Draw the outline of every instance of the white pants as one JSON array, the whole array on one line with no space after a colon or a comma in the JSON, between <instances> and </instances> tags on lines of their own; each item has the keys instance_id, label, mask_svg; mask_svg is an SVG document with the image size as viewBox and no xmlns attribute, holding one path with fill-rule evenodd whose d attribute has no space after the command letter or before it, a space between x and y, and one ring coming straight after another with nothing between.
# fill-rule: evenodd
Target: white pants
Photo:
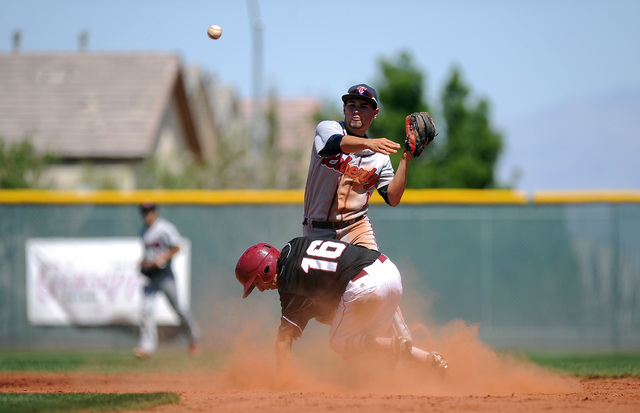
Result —
<instances>
[{"instance_id":1,"label":"white pants","mask_svg":"<svg viewBox=\"0 0 640 413\"><path fill-rule=\"evenodd\" d=\"M402 286L400 273L394 263L383 255L378 260L363 269L365 274L349 282L333 319L330 332L330 345L336 352L347 355L357 353L365 348L368 339L401 335L412 338L398 307L402 296Z\"/></svg>"},{"instance_id":2,"label":"white pants","mask_svg":"<svg viewBox=\"0 0 640 413\"><path fill-rule=\"evenodd\" d=\"M181 322L181 326L185 329L191 344L196 343L199 339L199 329L190 311L183 308L179 305L175 280L172 273L167 271L153 277L148 284L144 288L140 326L140 334L139 347L149 354L153 354L156 350L158 345L158 338L157 325L153 311L156 294L159 291L163 292L166 296L170 304L176 312Z\"/></svg>"}]
</instances>

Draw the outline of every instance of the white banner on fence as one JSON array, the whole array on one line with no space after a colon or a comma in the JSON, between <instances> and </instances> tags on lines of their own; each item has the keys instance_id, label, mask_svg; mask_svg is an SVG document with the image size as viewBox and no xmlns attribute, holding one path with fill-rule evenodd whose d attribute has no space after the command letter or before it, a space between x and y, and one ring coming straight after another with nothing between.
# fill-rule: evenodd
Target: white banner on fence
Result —
<instances>
[{"instance_id":1,"label":"white banner on fence","mask_svg":"<svg viewBox=\"0 0 640 413\"><path fill-rule=\"evenodd\" d=\"M34 238L26 241L26 283L28 320L35 325L137 325L139 321L143 286L147 279L138 270L143 248L140 238ZM180 252L173 257L173 268L176 279L179 301L184 305L190 305L190 240L183 238ZM155 313L159 325L178 325L179 320L163 293L157 293Z\"/></svg>"}]
</instances>

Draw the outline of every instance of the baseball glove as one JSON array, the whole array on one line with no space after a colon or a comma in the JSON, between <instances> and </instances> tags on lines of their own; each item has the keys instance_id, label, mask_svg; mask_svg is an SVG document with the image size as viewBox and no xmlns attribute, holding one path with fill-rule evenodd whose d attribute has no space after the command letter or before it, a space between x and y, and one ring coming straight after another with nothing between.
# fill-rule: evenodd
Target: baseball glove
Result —
<instances>
[{"instance_id":1,"label":"baseball glove","mask_svg":"<svg viewBox=\"0 0 640 413\"><path fill-rule=\"evenodd\" d=\"M405 150L411 153L414 157L418 157L423 152L425 147L437 136L435 124L428 112L416 112L406 116L405 123L406 136L405 141Z\"/></svg>"},{"instance_id":2,"label":"baseball glove","mask_svg":"<svg viewBox=\"0 0 640 413\"><path fill-rule=\"evenodd\" d=\"M143 261L140 265L140 272L144 275L148 277L152 277L159 273L162 269L156 265L151 263L147 260L143 260Z\"/></svg>"}]
</instances>

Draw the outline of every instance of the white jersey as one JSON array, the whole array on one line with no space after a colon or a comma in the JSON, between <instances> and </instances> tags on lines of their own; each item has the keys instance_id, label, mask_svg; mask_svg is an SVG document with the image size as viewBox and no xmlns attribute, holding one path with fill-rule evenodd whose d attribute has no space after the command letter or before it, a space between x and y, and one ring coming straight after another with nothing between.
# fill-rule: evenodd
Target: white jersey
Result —
<instances>
[{"instance_id":1,"label":"white jersey","mask_svg":"<svg viewBox=\"0 0 640 413\"><path fill-rule=\"evenodd\" d=\"M347 132L343 121L322 121L317 127L313 145L304 198L304 217L319 221L344 221L359 217L367 213L369 198L375 189L389 185L394 176L394 171L389 156L368 150L348 154L340 153L336 155L324 158L318 155L332 135L340 134L344 136Z\"/></svg>"},{"instance_id":2,"label":"white jersey","mask_svg":"<svg viewBox=\"0 0 640 413\"><path fill-rule=\"evenodd\" d=\"M180 246L181 238L179 233L175 226L170 222L162 217L158 217L150 227L144 226L141 232L141 237L144 244L144 260L152 261L160 254L175 246Z\"/></svg>"}]
</instances>

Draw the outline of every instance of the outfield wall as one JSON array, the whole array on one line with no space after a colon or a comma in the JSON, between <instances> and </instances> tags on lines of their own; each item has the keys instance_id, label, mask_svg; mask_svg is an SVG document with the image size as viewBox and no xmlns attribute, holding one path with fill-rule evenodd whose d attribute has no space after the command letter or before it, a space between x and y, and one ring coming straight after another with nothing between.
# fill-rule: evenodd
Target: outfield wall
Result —
<instances>
[{"instance_id":1,"label":"outfield wall","mask_svg":"<svg viewBox=\"0 0 640 413\"><path fill-rule=\"evenodd\" d=\"M378 196L372 199L370 213L381 250L395 262L403 275L405 316L410 324L421 321L438 327L459 319L478 326L480 338L498 349L603 351L640 351L640 192L539 192L529 195L511 191L435 190L407 190L400 206L391 209ZM26 247L29 239L111 239L136 237L142 223L137 204L148 199L159 203L161 215L173 222L190 244L190 296L192 310L202 325L208 346L223 347L230 342L224 338L241 329L236 320L259 317L264 323L277 326L279 313L276 295L261 294L241 300L241 287L232 274L238 257L251 244L264 241L280 246L301 233L303 191L216 191L56 192L51 191L0 191L0 350L29 349L124 349L136 344L137 327L128 323L104 325L33 325L27 314L27 266ZM176 332L167 326L162 333L169 339Z\"/></svg>"}]
</instances>

